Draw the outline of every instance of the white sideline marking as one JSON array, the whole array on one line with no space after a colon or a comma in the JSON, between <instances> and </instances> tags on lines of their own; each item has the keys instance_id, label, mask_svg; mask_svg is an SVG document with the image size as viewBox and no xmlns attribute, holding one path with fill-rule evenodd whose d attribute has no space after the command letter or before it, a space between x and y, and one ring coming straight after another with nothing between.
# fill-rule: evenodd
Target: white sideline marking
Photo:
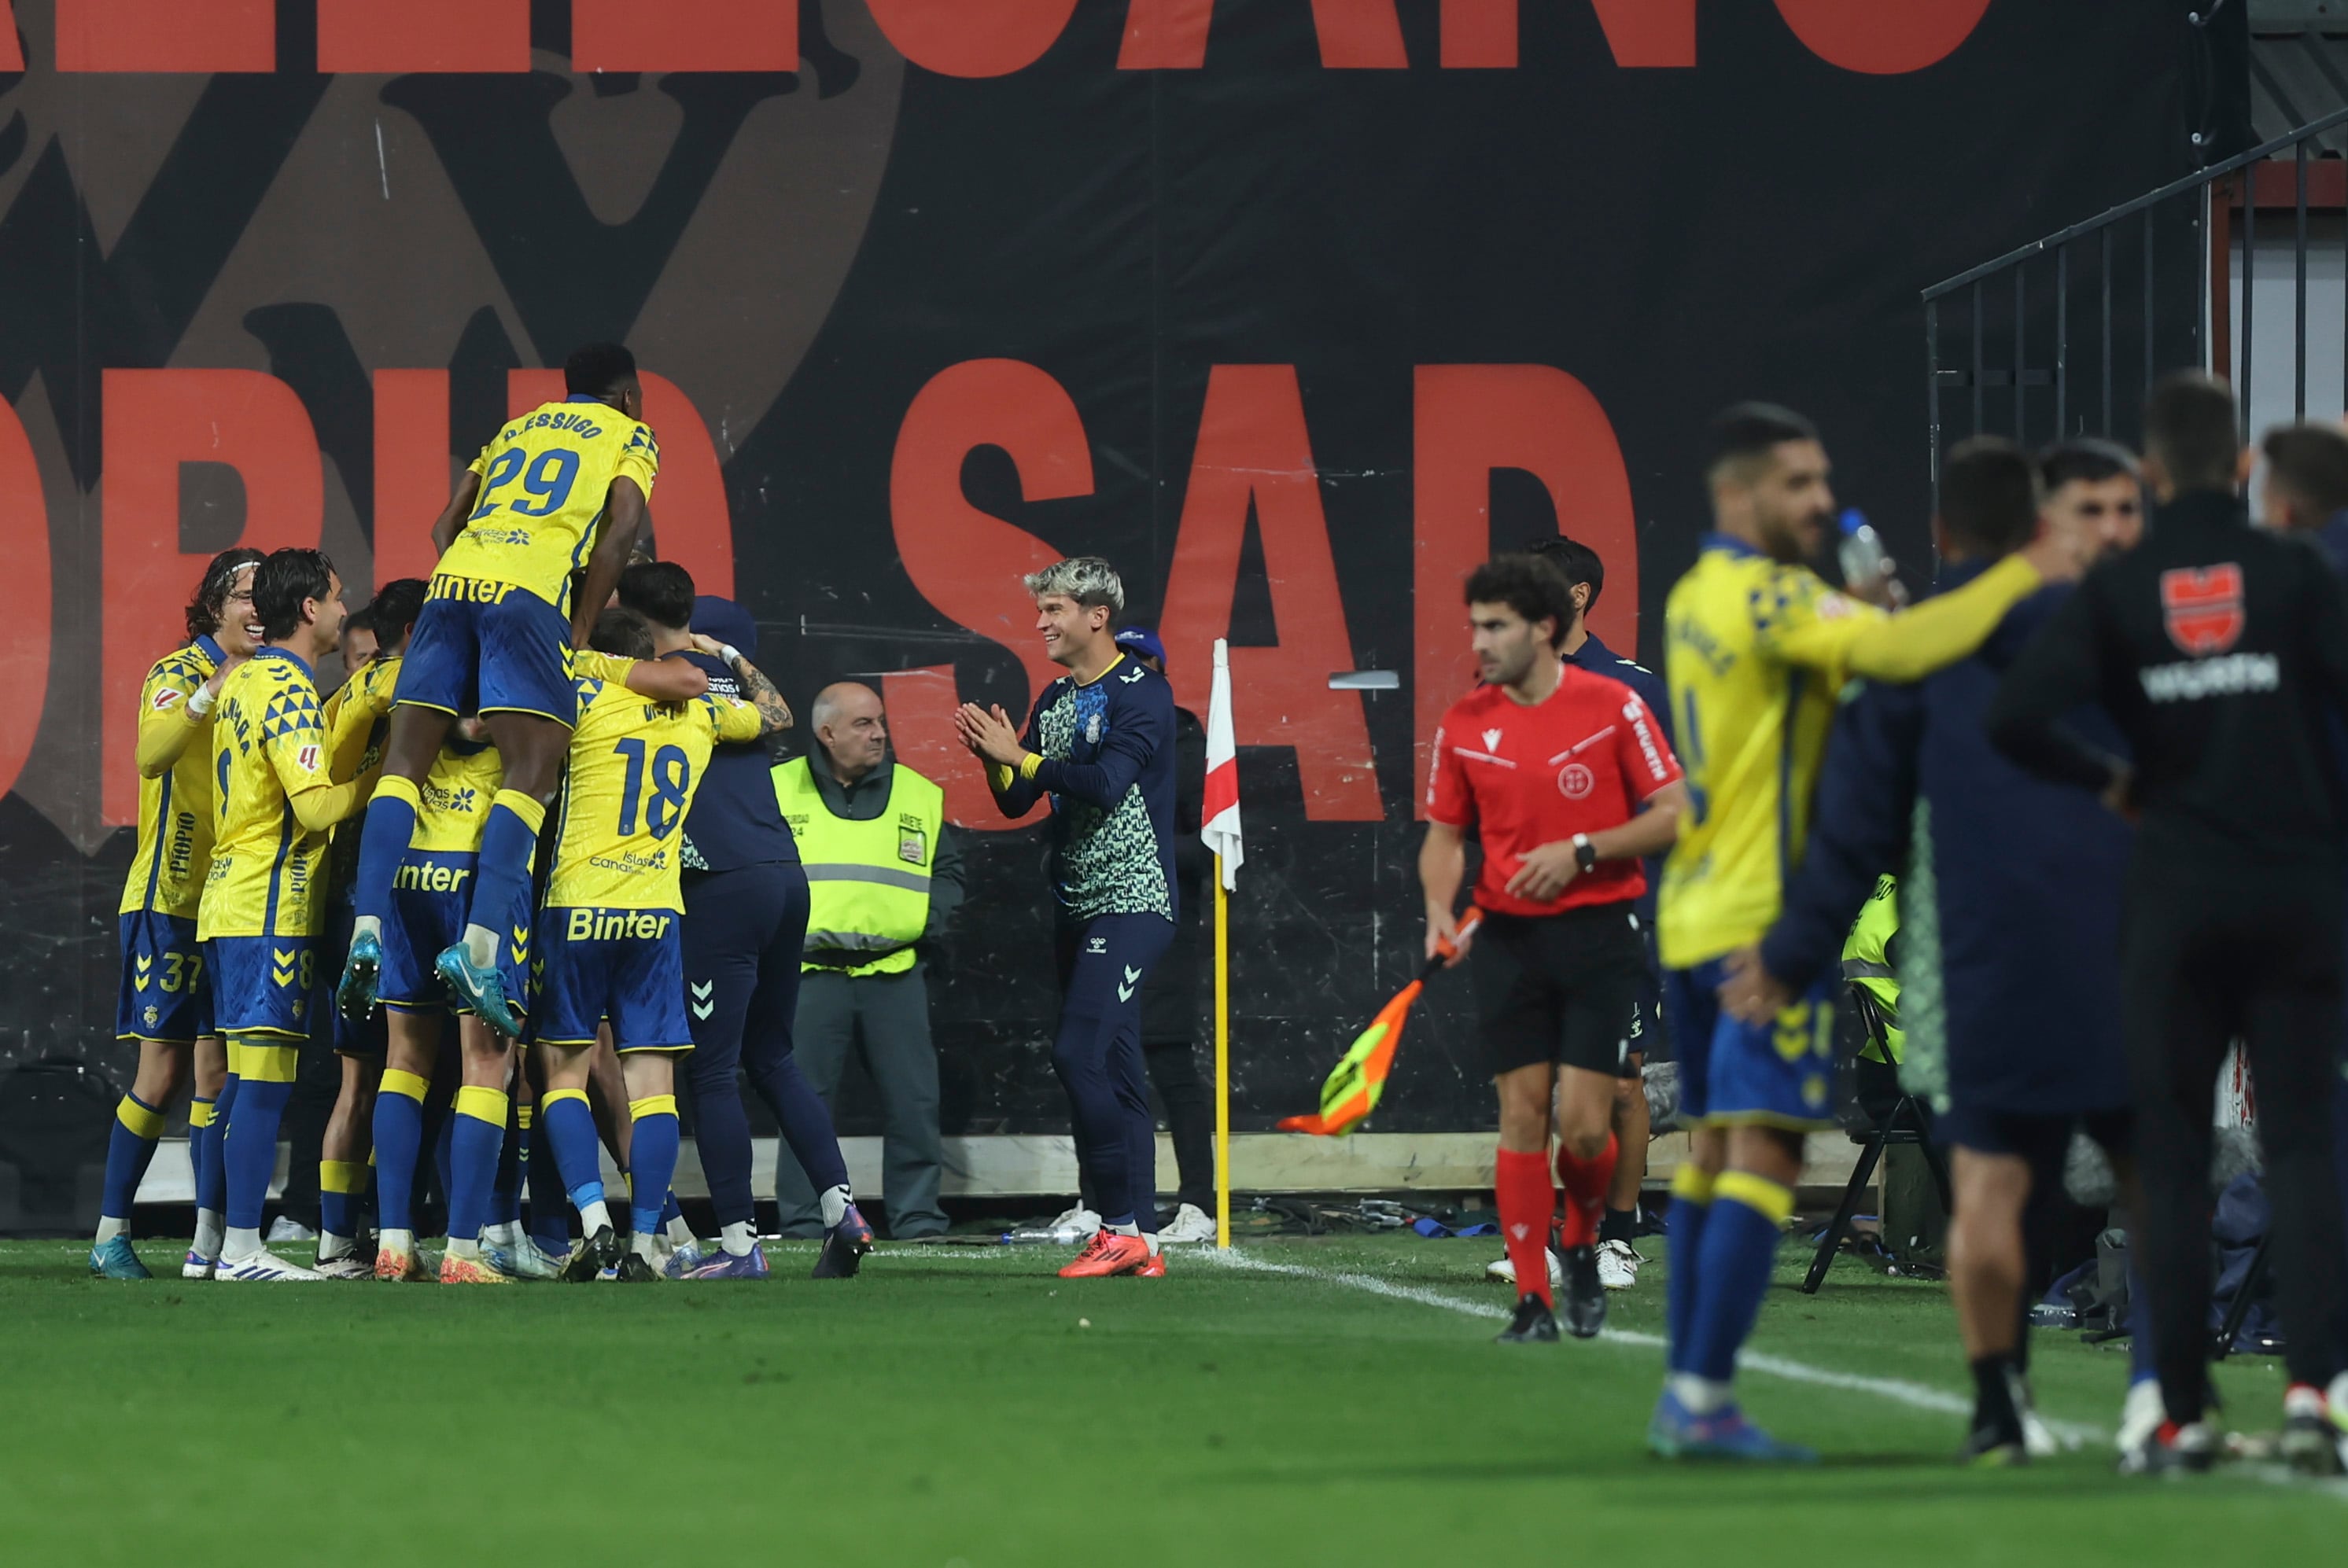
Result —
<instances>
[{"instance_id":1,"label":"white sideline marking","mask_svg":"<svg viewBox=\"0 0 2348 1568\"><path fill-rule=\"evenodd\" d=\"M1847 1373L1763 1353L1740 1352L1738 1368L1805 1384L1872 1395L1913 1409L1963 1417L1971 1414L1972 1403L1959 1395L1910 1381ZM1310 1278L1481 1318L1507 1320L1511 1311L1494 1304L1467 1300L1434 1290L1405 1285L1377 1276L1337 1272L1260 1259L1236 1250L1204 1254L1219 1264L1241 1270ZM2065 1444L2110 1443L2111 1433L2095 1426L2047 1419L2047 1428ZM1601 1339L1632 1348L1663 1348L1663 1337L1641 1331L1610 1329L1602 1331Z\"/></svg>"}]
</instances>

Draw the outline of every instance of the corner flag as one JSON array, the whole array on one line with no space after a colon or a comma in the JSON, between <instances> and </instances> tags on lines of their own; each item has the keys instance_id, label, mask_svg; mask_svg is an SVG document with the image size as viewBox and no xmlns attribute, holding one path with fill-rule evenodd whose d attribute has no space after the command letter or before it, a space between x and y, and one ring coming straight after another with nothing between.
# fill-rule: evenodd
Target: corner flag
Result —
<instances>
[{"instance_id":1,"label":"corner flag","mask_svg":"<svg viewBox=\"0 0 2348 1568\"><path fill-rule=\"evenodd\" d=\"M1214 644L1214 660L1207 733L1207 769L1203 791L1201 839L1218 857L1221 888L1235 890L1235 873L1245 858L1241 822L1227 641L1219 638Z\"/></svg>"}]
</instances>

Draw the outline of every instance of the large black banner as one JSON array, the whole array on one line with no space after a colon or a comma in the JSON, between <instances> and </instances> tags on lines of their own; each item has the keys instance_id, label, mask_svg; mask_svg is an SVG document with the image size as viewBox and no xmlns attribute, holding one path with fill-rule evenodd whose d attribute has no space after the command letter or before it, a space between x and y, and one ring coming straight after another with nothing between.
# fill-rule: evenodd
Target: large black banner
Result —
<instances>
[{"instance_id":1,"label":"large black banner","mask_svg":"<svg viewBox=\"0 0 2348 1568\"><path fill-rule=\"evenodd\" d=\"M1310 1107L1327 1061L1415 959L1417 747L1468 681L1458 575L1488 549L1563 528L1597 545L1611 570L1597 630L1653 655L1648 627L1705 524L1694 456L1704 418L1733 399L1767 395L1809 412L1827 431L1839 492L1921 561L1926 491L1920 286L2193 168L2200 38L2178 6L1978 0L671 0L655 8L548 0L18 0L0 77L0 524L10 579L0 650L13 704L0 733L0 1057L85 1053L113 1067L114 910L129 850L131 702L202 556L231 542L324 542L357 585L429 568L426 529L460 462L581 339L624 336L647 367L666 463L654 508L662 548L758 616L766 661L796 702L846 674L885 690L900 756L940 778L969 835L972 897L934 973L949 1132L1046 1131L1066 1125L1046 1055L1053 1001L1035 826L1001 823L945 724L957 699L1022 705L1047 674L1017 574L1077 551L1115 559L1187 702L1203 711L1211 640L1231 639L1250 859L1232 908L1238 1125ZM1379 1118L1387 1130L1476 1128L1491 1115L1455 995L1437 992ZM1333 671L1396 671L1396 692L1331 691Z\"/></svg>"}]
</instances>

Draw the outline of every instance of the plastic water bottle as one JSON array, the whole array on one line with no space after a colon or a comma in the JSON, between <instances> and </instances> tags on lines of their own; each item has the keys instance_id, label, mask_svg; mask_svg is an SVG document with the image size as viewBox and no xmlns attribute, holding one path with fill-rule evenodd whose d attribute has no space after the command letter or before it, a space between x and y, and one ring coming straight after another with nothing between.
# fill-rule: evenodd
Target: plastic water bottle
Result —
<instances>
[{"instance_id":1,"label":"plastic water bottle","mask_svg":"<svg viewBox=\"0 0 2348 1568\"><path fill-rule=\"evenodd\" d=\"M1862 512L1856 508L1844 509L1839 518L1838 561L1845 589L1855 589L1880 580L1890 559L1881 540Z\"/></svg>"}]
</instances>

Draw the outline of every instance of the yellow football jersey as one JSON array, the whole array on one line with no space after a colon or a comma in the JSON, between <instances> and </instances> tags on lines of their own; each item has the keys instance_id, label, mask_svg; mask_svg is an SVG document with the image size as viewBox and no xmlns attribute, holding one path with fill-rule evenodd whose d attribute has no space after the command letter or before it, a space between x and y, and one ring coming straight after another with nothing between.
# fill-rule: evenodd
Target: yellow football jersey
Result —
<instances>
[{"instance_id":1,"label":"yellow football jersey","mask_svg":"<svg viewBox=\"0 0 2348 1568\"><path fill-rule=\"evenodd\" d=\"M499 752L490 744L470 747L459 743L443 747L419 789L419 811L410 840L410 854L440 856L478 853L492 804L502 782L502 764Z\"/></svg>"},{"instance_id":2,"label":"yellow football jersey","mask_svg":"<svg viewBox=\"0 0 2348 1568\"><path fill-rule=\"evenodd\" d=\"M1735 538L1708 537L1696 565L1673 586L1666 603L1666 671L1673 710L1673 736L1692 799L1663 870L1657 920L1660 958L1668 968L1690 968L1760 938L1780 910L1784 884L1806 847L1813 794L1841 688L1850 676L1914 682L1972 652L2017 601L2042 584L2031 563L2012 556L1963 588L1892 617L1834 590L1804 565L1780 563Z\"/></svg>"},{"instance_id":3,"label":"yellow football jersey","mask_svg":"<svg viewBox=\"0 0 2348 1568\"><path fill-rule=\"evenodd\" d=\"M654 703L628 690L623 682L631 661L584 652L578 655L579 718L572 740L548 906L681 911L682 826L715 743L757 740L763 728L756 707L729 699L701 697L682 704Z\"/></svg>"},{"instance_id":4,"label":"yellow football jersey","mask_svg":"<svg viewBox=\"0 0 2348 1568\"><path fill-rule=\"evenodd\" d=\"M326 737L313 674L304 661L281 650L265 649L232 671L223 685L215 712L211 753L216 806L214 845L201 907L199 937L308 937L321 934L325 908L324 876L328 832L303 828L290 803L293 794L330 785Z\"/></svg>"},{"instance_id":5,"label":"yellow football jersey","mask_svg":"<svg viewBox=\"0 0 2348 1568\"><path fill-rule=\"evenodd\" d=\"M352 778L378 765L401 663L401 655L392 654L371 661L352 674L323 704L323 722L327 733L331 773L337 778Z\"/></svg>"},{"instance_id":6,"label":"yellow football jersey","mask_svg":"<svg viewBox=\"0 0 2348 1568\"><path fill-rule=\"evenodd\" d=\"M590 556L612 481L623 476L633 479L649 501L658 469L659 451L651 429L595 398L577 398L545 405L510 422L469 466L482 480L478 504L435 569L434 574L517 585L568 614L570 579Z\"/></svg>"},{"instance_id":7,"label":"yellow football jersey","mask_svg":"<svg viewBox=\"0 0 2348 1568\"><path fill-rule=\"evenodd\" d=\"M118 912L153 911L183 918L196 917L213 839L211 721L191 726L184 715L187 700L217 671L222 656L217 644L208 636L166 655L151 667L141 688L138 723L141 742L165 726L194 731L176 763L161 776L141 779L137 842Z\"/></svg>"}]
</instances>

